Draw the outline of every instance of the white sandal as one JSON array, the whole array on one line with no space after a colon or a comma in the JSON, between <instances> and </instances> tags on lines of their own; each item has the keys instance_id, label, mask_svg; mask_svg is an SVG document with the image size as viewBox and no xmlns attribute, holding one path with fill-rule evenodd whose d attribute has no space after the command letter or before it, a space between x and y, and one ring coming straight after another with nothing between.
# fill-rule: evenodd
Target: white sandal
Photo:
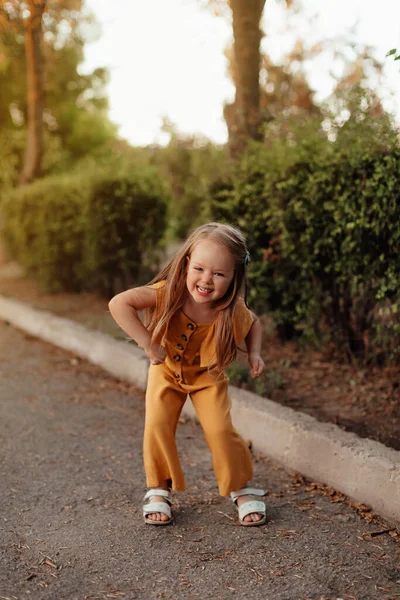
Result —
<instances>
[{"instance_id":1,"label":"white sandal","mask_svg":"<svg viewBox=\"0 0 400 600\"><path fill-rule=\"evenodd\" d=\"M239 521L242 526L258 526L263 525L266 521L266 506L264 501L256 500L252 500L246 502L239 506L237 506L238 510ZM264 490L262 490L251 488L243 488L237 491L231 492L231 500L237 505L237 499L242 496L265 496ZM243 518L252 513L258 513L264 515L259 521L244 521Z\"/></svg>"},{"instance_id":2,"label":"white sandal","mask_svg":"<svg viewBox=\"0 0 400 600\"><path fill-rule=\"evenodd\" d=\"M166 490L162 489L154 489L154 488L145 493L144 499L143 512L144 520L146 524L155 525L167 525L172 523L171 507L170 492ZM148 513L161 513L167 516L169 520L156 520L148 518ZM161 496L165 498L166 502L158 502L150 503L151 498L155 496Z\"/></svg>"}]
</instances>

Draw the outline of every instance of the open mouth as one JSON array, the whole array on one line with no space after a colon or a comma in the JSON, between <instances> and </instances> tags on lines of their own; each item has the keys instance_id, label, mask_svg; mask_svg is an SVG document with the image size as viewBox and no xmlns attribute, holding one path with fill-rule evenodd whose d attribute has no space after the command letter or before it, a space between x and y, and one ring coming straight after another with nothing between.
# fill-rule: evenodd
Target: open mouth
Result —
<instances>
[{"instance_id":1,"label":"open mouth","mask_svg":"<svg viewBox=\"0 0 400 600\"><path fill-rule=\"evenodd\" d=\"M214 289L205 288L198 286L196 286L196 289L198 293L202 296L208 296L212 294L213 290Z\"/></svg>"}]
</instances>

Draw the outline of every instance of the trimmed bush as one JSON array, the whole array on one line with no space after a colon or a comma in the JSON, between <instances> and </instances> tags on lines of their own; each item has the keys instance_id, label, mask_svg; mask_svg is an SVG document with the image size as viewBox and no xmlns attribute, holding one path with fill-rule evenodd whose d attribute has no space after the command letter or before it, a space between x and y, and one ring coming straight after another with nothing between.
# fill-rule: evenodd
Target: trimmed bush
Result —
<instances>
[{"instance_id":1,"label":"trimmed bush","mask_svg":"<svg viewBox=\"0 0 400 600\"><path fill-rule=\"evenodd\" d=\"M166 225L167 192L154 170L149 168L136 173L133 169L130 174L88 171L85 175L53 176L11 191L2 199L3 237L11 253L25 268L27 272L37 278L44 288L54 291L77 291L90 290L109 295L136 282L144 267L154 260L160 247Z\"/></svg>"},{"instance_id":2,"label":"trimmed bush","mask_svg":"<svg viewBox=\"0 0 400 600\"><path fill-rule=\"evenodd\" d=\"M400 265L400 149L393 149L390 153L360 156L357 160L351 161L340 155L306 164L300 163L289 170L286 179L273 187L274 196L271 206L269 225L277 233L279 259L274 272L274 287L280 292L281 306L274 306L274 310L281 312L280 318L291 322L306 339L321 338L327 327L331 337L350 354L367 359L371 344L375 344L374 353L376 357L382 349L376 345L376 330L382 326L381 308L388 304L396 312L399 297ZM396 319L392 318L390 327L395 331Z\"/></svg>"},{"instance_id":3,"label":"trimmed bush","mask_svg":"<svg viewBox=\"0 0 400 600\"><path fill-rule=\"evenodd\" d=\"M91 281L95 288L108 294L117 290L125 289L140 279L143 272L150 268L153 262L157 260L159 252L163 244L163 237L166 226L167 204L167 196L166 191L160 179L156 177L154 171L150 169L133 175L122 175L117 179L110 176L93 185L87 206L87 215L85 221L91 225L87 227L85 260ZM149 279L148 273L144 273L145 279Z\"/></svg>"},{"instance_id":4,"label":"trimmed bush","mask_svg":"<svg viewBox=\"0 0 400 600\"><path fill-rule=\"evenodd\" d=\"M11 254L25 269L27 273L35 277L45 289L53 291L66 290L70 291L83 289L85 280L84 270L83 241L85 237L85 226L83 210L90 193L90 181L82 177L59 176L41 180L27 186L23 186L10 191L3 197L1 207L3 218L2 236Z\"/></svg>"},{"instance_id":5,"label":"trimmed bush","mask_svg":"<svg viewBox=\"0 0 400 600\"><path fill-rule=\"evenodd\" d=\"M278 139L263 145L252 144L237 170L233 182L215 193L209 211L212 218L225 220L241 227L247 237L252 258L248 275L252 285L250 298L255 308L272 316L282 337L298 336L309 343L333 340L348 354L366 363L372 359L382 362L396 358L400 343L400 186L400 149L396 132L386 117L370 119L359 114L336 132L336 141L332 143L315 128L294 131L286 140Z\"/></svg>"}]
</instances>

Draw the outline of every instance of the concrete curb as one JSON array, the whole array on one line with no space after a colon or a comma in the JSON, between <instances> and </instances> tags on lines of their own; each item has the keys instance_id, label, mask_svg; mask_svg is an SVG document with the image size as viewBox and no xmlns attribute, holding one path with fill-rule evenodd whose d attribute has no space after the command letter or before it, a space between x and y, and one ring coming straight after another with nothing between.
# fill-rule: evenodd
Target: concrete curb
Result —
<instances>
[{"instance_id":1,"label":"concrete curb","mask_svg":"<svg viewBox=\"0 0 400 600\"><path fill-rule=\"evenodd\" d=\"M282 406L249 392L230 386L233 420L239 432L247 439L251 439L255 450L272 458L291 470L295 470L309 478L326 484L359 501L369 505L378 513L392 521L400 523L400 453L371 440L361 439L354 434L343 431L333 424L322 423L307 415ZM20 329L89 360L119 378L133 383L143 390L146 386L148 363L146 355L138 348L115 340L107 335L91 331L79 324L44 311L40 311L20 302L0 296L0 318ZM190 417L195 416L192 404L187 401L183 413Z\"/></svg>"}]
</instances>

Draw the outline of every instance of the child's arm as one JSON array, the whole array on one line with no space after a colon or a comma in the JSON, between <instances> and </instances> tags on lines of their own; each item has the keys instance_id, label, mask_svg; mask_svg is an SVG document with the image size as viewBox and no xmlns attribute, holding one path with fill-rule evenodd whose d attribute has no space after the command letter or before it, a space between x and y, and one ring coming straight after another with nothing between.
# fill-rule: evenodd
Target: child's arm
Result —
<instances>
[{"instance_id":1,"label":"child's arm","mask_svg":"<svg viewBox=\"0 0 400 600\"><path fill-rule=\"evenodd\" d=\"M138 317L137 311L155 306L156 302L156 290L152 288L144 286L138 288L130 289L113 297L109 303L109 309L112 316L121 328L144 349L152 364L159 364L165 361L166 354L165 349L158 344L151 344L151 335Z\"/></svg>"},{"instance_id":2,"label":"child's arm","mask_svg":"<svg viewBox=\"0 0 400 600\"><path fill-rule=\"evenodd\" d=\"M249 332L245 338L245 342L248 353L248 358L251 369L251 376L254 378L258 377L265 371L265 364L260 354L261 350L262 330L260 322L256 315L252 312L254 320Z\"/></svg>"}]
</instances>

